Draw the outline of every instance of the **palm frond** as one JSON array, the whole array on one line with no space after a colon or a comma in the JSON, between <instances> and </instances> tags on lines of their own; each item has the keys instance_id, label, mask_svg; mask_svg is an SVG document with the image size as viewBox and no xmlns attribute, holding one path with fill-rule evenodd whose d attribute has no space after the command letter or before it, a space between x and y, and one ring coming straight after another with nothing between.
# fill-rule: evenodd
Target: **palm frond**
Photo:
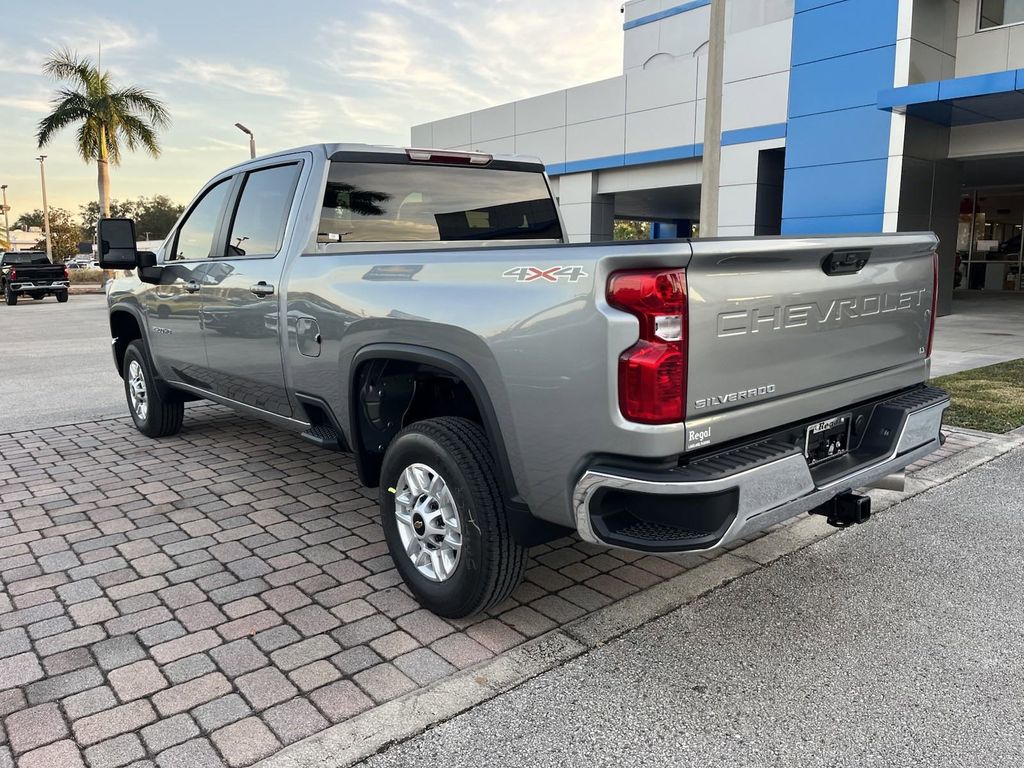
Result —
<instances>
[{"instance_id":1,"label":"palm frond","mask_svg":"<svg viewBox=\"0 0 1024 768\"><path fill-rule=\"evenodd\" d=\"M160 149L156 134L151 125L144 120L134 115L122 114L120 118L121 130L120 135L124 137L125 143L129 149L134 150L141 147L154 158L159 157Z\"/></svg>"},{"instance_id":2,"label":"palm frond","mask_svg":"<svg viewBox=\"0 0 1024 768\"><path fill-rule=\"evenodd\" d=\"M169 113L161 101L154 97L150 91L136 87L128 87L111 94L111 101L119 107L119 111L137 113L141 114L155 127L166 127L171 122Z\"/></svg>"},{"instance_id":3,"label":"palm frond","mask_svg":"<svg viewBox=\"0 0 1024 768\"><path fill-rule=\"evenodd\" d=\"M40 148L47 144L52 138L55 133L73 123L89 119L93 113L88 101L82 94L71 91L61 91L52 101L53 107L50 113L40 121L38 125L36 139Z\"/></svg>"},{"instance_id":4,"label":"palm frond","mask_svg":"<svg viewBox=\"0 0 1024 768\"><path fill-rule=\"evenodd\" d=\"M99 85L100 77L96 67L90 61L67 48L63 48L58 51L53 51L43 64L43 72L48 75L57 79L75 81L79 83L87 90L93 90Z\"/></svg>"}]
</instances>

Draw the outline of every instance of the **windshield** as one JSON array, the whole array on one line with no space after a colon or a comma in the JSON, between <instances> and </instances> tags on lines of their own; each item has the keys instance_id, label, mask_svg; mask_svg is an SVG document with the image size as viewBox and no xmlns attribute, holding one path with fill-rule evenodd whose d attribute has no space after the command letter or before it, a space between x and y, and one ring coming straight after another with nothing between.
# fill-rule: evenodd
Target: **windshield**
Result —
<instances>
[{"instance_id":1,"label":"windshield","mask_svg":"<svg viewBox=\"0 0 1024 768\"><path fill-rule=\"evenodd\" d=\"M22 252L20 253L7 253L3 255L3 263L17 265L42 264L50 264L45 253L37 252Z\"/></svg>"},{"instance_id":2,"label":"windshield","mask_svg":"<svg viewBox=\"0 0 1024 768\"><path fill-rule=\"evenodd\" d=\"M319 234L336 242L391 242L481 240L561 239L562 234L555 206L543 174L539 172L463 167L333 161L331 166L321 214Z\"/></svg>"}]
</instances>

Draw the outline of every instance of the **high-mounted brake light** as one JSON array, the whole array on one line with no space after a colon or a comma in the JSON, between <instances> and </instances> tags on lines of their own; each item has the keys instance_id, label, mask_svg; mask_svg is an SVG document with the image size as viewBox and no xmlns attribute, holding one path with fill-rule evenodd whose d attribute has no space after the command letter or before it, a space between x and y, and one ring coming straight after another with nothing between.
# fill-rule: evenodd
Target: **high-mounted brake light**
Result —
<instances>
[{"instance_id":1,"label":"high-mounted brake light","mask_svg":"<svg viewBox=\"0 0 1024 768\"><path fill-rule=\"evenodd\" d=\"M484 166L489 164L494 157L487 153L443 151L424 149L406 149L407 156L414 161L461 165L473 165Z\"/></svg>"},{"instance_id":2,"label":"high-mounted brake light","mask_svg":"<svg viewBox=\"0 0 1024 768\"><path fill-rule=\"evenodd\" d=\"M939 257L937 252L933 252L932 256L933 272L933 286L931 306L929 332L926 350L926 356L930 357L932 353L937 309L937 301L939 277Z\"/></svg>"},{"instance_id":3,"label":"high-mounted brake light","mask_svg":"<svg viewBox=\"0 0 1024 768\"><path fill-rule=\"evenodd\" d=\"M666 270L633 270L613 273L609 279L607 297L610 305L634 315L640 323L639 341L620 355L618 375L620 411L630 421L653 424L681 422L685 417L687 350L687 301L685 271L681 269Z\"/></svg>"}]
</instances>

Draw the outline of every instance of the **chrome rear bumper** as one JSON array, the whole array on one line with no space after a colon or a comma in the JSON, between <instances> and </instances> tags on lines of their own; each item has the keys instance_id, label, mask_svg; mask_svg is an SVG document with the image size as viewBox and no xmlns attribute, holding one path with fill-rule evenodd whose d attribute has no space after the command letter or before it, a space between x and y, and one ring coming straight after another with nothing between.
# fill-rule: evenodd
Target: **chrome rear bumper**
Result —
<instances>
[{"instance_id":1,"label":"chrome rear bumper","mask_svg":"<svg viewBox=\"0 0 1024 768\"><path fill-rule=\"evenodd\" d=\"M842 492L869 485L909 465L940 447L942 416L949 403L949 398L906 413L893 448L881 457L854 468L848 473L820 484L816 483L806 459L799 452L741 471L712 479L681 482L677 481L634 477L601 469L586 471L576 484L573 494L573 504L578 533L588 542L644 551L705 551L721 547L798 514L810 511ZM678 497L681 509L678 525L686 527L685 502L700 504L699 497L712 498L716 495L735 493L737 498L735 514L725 531L714 541L672 549L638 546L634 547L603 540L593 526L591 503L597 493L603 490L623 491L646 495Z\"/></svg>"}]
</instances>

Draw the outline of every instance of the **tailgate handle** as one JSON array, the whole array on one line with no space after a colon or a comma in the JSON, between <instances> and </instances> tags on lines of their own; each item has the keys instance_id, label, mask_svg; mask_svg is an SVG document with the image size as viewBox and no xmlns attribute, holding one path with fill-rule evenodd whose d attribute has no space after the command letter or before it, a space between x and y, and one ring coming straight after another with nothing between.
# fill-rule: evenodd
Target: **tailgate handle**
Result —
<instances>
[{"instance_id":1,"label":"tailgate handle","mask_svg":"<svg viewBox=\"0 0 1024 768\"><path fill-rule=\"evenodd\" d=\"M870 250L837 250L827 255L822 263L822 270L828 275L854 274L860 271L868 262L870 255Z\"/></svg>"}]
</instances>

